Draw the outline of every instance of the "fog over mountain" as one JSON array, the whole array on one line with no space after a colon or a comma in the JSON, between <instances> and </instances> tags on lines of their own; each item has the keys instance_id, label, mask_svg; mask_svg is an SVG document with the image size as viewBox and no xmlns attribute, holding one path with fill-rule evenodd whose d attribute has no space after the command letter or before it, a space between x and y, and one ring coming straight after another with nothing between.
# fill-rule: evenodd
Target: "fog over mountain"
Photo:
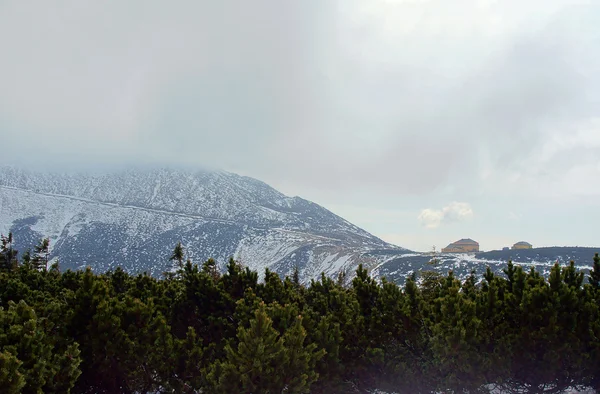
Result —
<instances>
[{"instance_id":1,"label":"fog over mountain","mask_svg":"<svg viewBox=\"0 0 600 394\"><path fill-rule=\"evenodd\" d=\"M192 171L209 166L260 179L287 195L300 195L321 205L388 242L423 252L467 236L479 241L484 250L497 249L523 239L537 246L597 244L593 224L600 219L598 177L600 173L599 91L600 6L597 2L561 0L494 1L390 0L359 1L309 0L293 4L263 0L248 3L187 1L168 6L161 2L85 3L63 0L51 3L4 2L0 3L0 46L4 49L0 66L0 163L36 169L110 171L139 167L186 167Z\"/></svg>"},{"instance_id":2,"label":"fog over mountain","mask_svg":"<svg viewBox=\"0 0 600 394\"><path fill-rule=\"evenodd\" d=\"M32 247L43 237L51 237L51 259L58 259L63 269L76 269L88 266L99 272L120 266L133 273L147 272L157 277L173 268L169 258L175 243L182 241L188 257L198 264L213 257L222 269L230 256L262 274L267 267L285 276L298 267L303 279L318 278L322 272L335 277L340 270L354 271L360 263L373 266L378 260L365 254L373 249L405 250L383 241L319 206L299 197L288 197L258 180L222 171L189 172L172 170L133 170L102 175L35 173L9 167L0 169L0 233L14 233L17 249L25 250Z\"/></svg>"}]
</instances>

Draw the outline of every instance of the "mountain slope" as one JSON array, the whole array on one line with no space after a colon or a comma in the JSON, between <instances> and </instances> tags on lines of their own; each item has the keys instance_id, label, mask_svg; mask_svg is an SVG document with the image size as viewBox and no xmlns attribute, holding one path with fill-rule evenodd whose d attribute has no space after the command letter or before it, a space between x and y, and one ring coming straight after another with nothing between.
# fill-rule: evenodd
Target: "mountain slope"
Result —
<instances>
[{"instance_id":1,"label":"mountain slope","mask_svg":"<svg viewBox=\"0 0 600 394\"><path fill-rule=\"evenodd\" d=\"M451 268L459 278L464 278L473 270L481 275L488 265L500 275L509 258L518 264L533 266L546 274L556 260L565 265L572 258L582 270L591 267L593 254L600 249L586 248L543 248L515 251L496 251L473 254L440 254L436 265L427 264L433 257L426 253L415 253L386 243L316 204L298 197L288 197L260 181L226 172L158 170L131 171L97 176L35 173L13 168L0 168L0 233L13 231L17 249L25 250L47 235L51 240L51 258L59 258L62 268L78 269L88 265L98 272L121 266L132 272L148 272L157 276L171 268L168 258L176 242L181 240L193 261L199 263L213 257L222 265L232 256L261 274L266 266L282 275L289 274L298 266L303 281L319 277L322 271L333 277L341 270L353 273L358 264L362 263L372 270L371 274L401 283L412 271L433 270L446 274Z\"/></svg>"},{"instance_id":2,"label":"mountain slope","mask_svg":"<svg viewBox=\"0 0 600 394\"><path fill-rule=\"evenodd\" d=\"M134 272L146 271L156 276L169 269L168 256L175 243L181 239L195 263L213 257L222 265L231 255L261 273L268 266L282 274L288 274L295 266L299 267L305 280L316 277L323 271L332 276L341 269L352 270L360 263L373 266L378 260L367 253L374 249L389 249L400 253L403 249L390 245L316 204L298 197L288 197L260 181L226 172L200 171L196 173L172 170L136 170L104 175L34 173L9 167L0 169L0 232L12 231L17 241L17 248L30 248L41 236L50 236L53 258L59 258L63 268L78 268L88 265L97 270L106 270L120 265Z\"/></svg>"},{"instance_id":3,"label":"mountain slope","mask_svg":"<svg viewBox=\"0 0 600 394\"><path fill-rule=\"evenodd\" d=\"M586 271L592 268L594 254L600 252L600 248L582 247L545 247L526 250L500 250L467 254L439 254L434 256L429 253L399 253L387 250L369 252L380 262L371 268L374 276L384 277L401 285L411 273L425 270L436 271L446 276L451 269L457 278L464 279L474 271L481 279L488 266L495 274L504 275L502 270L506 268L509 259L516 265L523 266L526 272L533 267L544 276L548 276L553 265L557 262L561 265L566 265L573 260L577 268ZM436 264L429 264L433 260L437 260Z\"/></svg>"}]
</instances>

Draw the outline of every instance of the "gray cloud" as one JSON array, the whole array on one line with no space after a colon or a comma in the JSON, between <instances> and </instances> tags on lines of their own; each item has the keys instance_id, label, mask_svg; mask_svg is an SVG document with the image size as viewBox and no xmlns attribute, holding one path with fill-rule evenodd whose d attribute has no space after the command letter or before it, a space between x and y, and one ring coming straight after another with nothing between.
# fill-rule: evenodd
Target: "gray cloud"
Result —
<instances>
[{"instance_id":1,"label":"gray cloud","mask_svg":"<svg viewBox=\"0 0 600 394\"><path fill-rule=\"evenodd\" d=\"M543 137L545 123L576 120L589 115L592 108L590 79L578 71L578 64L589 63L590 54L575 24L591 10L582 7L569 13L568 2L530 2L530 8L543 16L516 19L517 3L484 7L465 0L449 9L441 1L380 3L378 8L362 9L360 3L348 3L347 9L336 8L336 3L308 2L292 5L262 0L248 4L190 2L178 7L165 7L157 2L141 7L129 5L84 5L71 1L45 8L8 2L4 7L3 47L8 48L2 70L3 130L37 136L66 156L77 150L65 147L70 144L101 156L144 157L148 154L166 162L204 162L266 173L277 161L280 175L288 174L329 185L347 187L357 180L388 187L391 174L402 180L393 190L418 193L430 191L452 175L452 170L476 164L470 156L456 153L477 146L489 147L495 161L509 161ZM488 27L498 13L511 21Z\"/></svg>"},{"instance_id":2,"label":"gray cloud","mask_svg":"<svg viewBox=\"0 0 600 394\"><path fill-rule=\"evenodd\" d=\"M99 168L136 164L203 166L220 167L260 178L291 193L331 201L364 201L367 195L373 204L392 206L405 202L416 213L413 198L428 198L433 207L454 200L472 201L503 193L584 193L572 181L596 176L600 170L591 149L597 148L599 96L600 7L589 2L576 5L570 0L486 1L406 0L281 2L261 0L247 3L190 1L168 6L161 2L86 3L68 1L39 4L8 2L0 3L0 46L3 50L0 74L0 136L5 146L0 162L22 162L25 151L27 165L62 168ZM566 155L580 158L570 162Z\"/></svg>"},{"instance_id":3,"label":"gray cloud","mask_svg":"<svg viewBox=\"0 0 600 394\"><path fill-rule=\"evenodd\" d=\"M8 61L0 65L2 115L0 122L13 143L22 146L34 136L60 153L76 157L78 152L93 161L129 160L133 157L144 160L150 155L165 162L191 161L230 167L232 157L246 164L268 150L268 145L288 123L300 124L313 99L309 80L312 65L317 64L320 31L316 3L308 1L296 6L259 1L244 5L225 2L210 4L191 2L179 7L165 7L159 2L144 2L144 6L85 4L65 2L47 8L14 3L3 5L2 38ZM327 12L327 8L319 5L319 12Z\"/></svg>"}]
</instances>

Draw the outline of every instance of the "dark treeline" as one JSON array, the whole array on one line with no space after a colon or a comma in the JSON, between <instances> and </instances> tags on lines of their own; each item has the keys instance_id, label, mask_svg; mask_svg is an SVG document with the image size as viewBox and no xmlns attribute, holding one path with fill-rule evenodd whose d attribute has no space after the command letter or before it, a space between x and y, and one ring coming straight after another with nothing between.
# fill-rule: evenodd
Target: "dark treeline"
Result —
<instances>
[{"instance_id":1,"label":"dark treeline","mask_svg":"<svg viewBox=\"0 0 600 394\"><path fill-rule=\"evenodd\" d=\"M600 259L597 254L588 276L573 266L554 266L547 280L534 270L527 271L509 262L501 277L488 270L482 279L472 275L461 283L451 272L444 276L430 272L410 277L402 288L385 280L375 281L361 265L351 280L342 276L336 280L324 277L305 286L299 283L297 273L283 279L266 269L264 281L259 281L256 273L231 260L222 274L212 259L198 266L185 259L185 249L178 243L171 257L178 269L160 280L144 274L131 275L119 268L99 275L89 270L61 272L56 265L46 269L48 244L42 241L33 253L20 257L12 248L12 238L3 237L0 264L0 387L1 393L168 393L352 393L378 389L397 393L478 392L500 389L506 392L559 392L570 387L600 387Z\"/></svg>"}]
</instances>

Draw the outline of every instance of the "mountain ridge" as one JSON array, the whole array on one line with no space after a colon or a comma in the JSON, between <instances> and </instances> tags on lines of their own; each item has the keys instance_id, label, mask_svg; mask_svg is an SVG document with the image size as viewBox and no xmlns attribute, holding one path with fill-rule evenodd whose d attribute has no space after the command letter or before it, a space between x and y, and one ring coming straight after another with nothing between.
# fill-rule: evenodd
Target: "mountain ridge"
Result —
<instances>
[{"instance_id":1,"label":"mountain ridge","mask_svg":"<svg viewBox=\"0 0 600 394\"><path fill-rule=\"evenodd\" d=\"M364 253L379 248L401 251L406 249L385 242L317 204L299 197L288 197L260 180L223 171L137 170L98 175L44 173L4 167L0 171L0 231L14 231L16 239L32 240L37 237L50 236L52 243L52 258L59 258L64 268L79 268L88 264L100 270L122 265L135 271L146 270L156 275L168 268L167 257L169 251L177 241L183 241L195 262L212 257L223 263L229 257L237 258L260 271L272 266L281 274L288 274L296 266L302 269L306 280L317 277L322 271L334 276L340 269L351 270L361 263L371 266L375 261Z\"/></svg>"},{"instance_id":2,"label":"mountain ridge","mask_svg":"<svg viewBox=\"0 0 600 394\"><path fill-rule=\"evenodd\" d=\"M10 187L60 197L71 197L96 202L163 211L175 214L183 214L218 220L241 220L252 225L263 224L273 225L279 223L294 227L293 216L315 208L320 220L308 216L308 221L313 227L321 225L324 219L336 219L338 227L342 222L359 235L387 246L395 247L370 234L323 207L310 201L297 196L291 197L286 196L260 180L223 171L210 171L184 172L171 169L150 170L146 171L130 170L99 176L88 176L81 174L66 174L31 172L10 167L0 168L0 186ZM201 199L189 192L205 192ZM153 187L152 195L148 197L147 188L151 183ZM229 190L225 193L219 187L224 186ZM187 195L181 186L188 186ZM129 186L126 192L121 191L125 185ZM140 175L147 178L140 181ZM185 178L181 181L177 182L178 178ZM254 207L258 212L251 212ZM283 223L284 215L287 220ZM189 188L190 184L196 188Z\"/></svg>"},{"instance_id":3,"label":"mountain ridge","mask_svg":"<svg viewBox=\"0 0 600 394\"><path fill-rule=\"evenodd\" d=\"M443 274L452 269L458 278L465 278L472 271L482 274L488 265L499 275L509 259L520 265L534 265L546 273L556 260L565 265L572 256L579 268L588 268L595 248L538 248L530 250L481 252L473 254L439 254L439 265L430 265L431 254L414 252L385 242L321 206L297 196L288 197L260 180L223 171L185 171L169 169L134 170L90 176L36 172L0 166L0 232L13 231L16 241L15 248L25 251L47 235L51 241L51 258L59 260L63 269L79 269L90 265L95 271L105 271L120 266L132 272L146 272L158 276L171 268L168 258L175 244L181 240L188 252L188 256L197 264L213 257L222 267L231 256L261 275L266 267L282 275L289 275L298 267L302 281L318 278L322 272L333 278L341 271L347 271L351 277L359 263L363 264L375 276L401 283L414 271L434 270Z\"/></svg>"}]
</instances>

